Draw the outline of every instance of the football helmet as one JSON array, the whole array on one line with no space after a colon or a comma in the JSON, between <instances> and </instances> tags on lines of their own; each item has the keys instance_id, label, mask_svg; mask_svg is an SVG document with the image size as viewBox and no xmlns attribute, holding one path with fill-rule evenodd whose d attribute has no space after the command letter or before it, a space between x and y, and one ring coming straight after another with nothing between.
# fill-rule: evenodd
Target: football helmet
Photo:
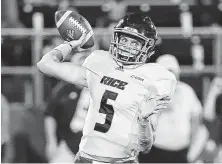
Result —
<instances>
[{"instance_id":1,"label":"football helmet","mask_svg":"<svg viewBox=\"0 0 222 164\"><path fill-rule=\"evenodd\" d=\"M109 50L115 60L122 65L137 65L146 63L148 58L153 54L153 49L154 49L157 38L157 33L156 28L154 24L150 18L145 14L141 13L134 13L127 15L120 20L114 28L114 29L110 46ZM120 39L123 35L138 41L143 44L142 45L140 49L137 49L136 47L125 44L120 43Z\"/></svg>"}]
</instances>

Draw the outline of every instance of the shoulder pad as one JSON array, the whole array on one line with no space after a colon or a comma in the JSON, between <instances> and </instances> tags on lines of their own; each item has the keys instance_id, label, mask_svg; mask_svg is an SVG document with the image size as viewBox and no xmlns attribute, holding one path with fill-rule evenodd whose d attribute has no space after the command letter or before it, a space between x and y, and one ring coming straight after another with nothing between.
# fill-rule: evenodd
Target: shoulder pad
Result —
<instances>
[{"instance_id":1,"label":"shoulder pad","mask_svg":"<svg viewBox=\"0 0 222 164\"><path fill-rule=\"evenodd\" d=\"M148 63L150 64L145 64L139 68L140 70L138 71L142 71L144 77L148 78L148 79L152 78L153 79L159 80L164 79L175 80L176 82L176 78L174 74L166 69L162 66L160 64L154 63Z\"/></svg>"},{"instance_id":2,"label":"shoulder pad","mask_svg":"<svg viewBox=\"0 0 222 164\"><path fill-rule=\"evenodd\" d=\"M106 56L108 52L107 51L99 50L95 50L87 57L82 65L84 67L88 69L91 69L92 68L92 64L94 64L100 62L101 62L102 59Z\"/></svg>"}]
</instances>

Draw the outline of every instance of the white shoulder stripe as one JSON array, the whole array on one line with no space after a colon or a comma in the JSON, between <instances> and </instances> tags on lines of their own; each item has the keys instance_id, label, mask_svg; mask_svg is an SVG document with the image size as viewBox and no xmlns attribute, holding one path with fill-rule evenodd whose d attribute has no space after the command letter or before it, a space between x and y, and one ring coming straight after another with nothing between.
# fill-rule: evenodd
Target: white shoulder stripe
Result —
<instances>
[{"instance_id":1,"label":"white shoulder stripe","mask_svg":"<svg viewBox=\"0 0 222 164\"><path fill-rule=\"evenodd\" d=\"M57 28L61 27L60 26L65 20L72 12L73 11L66 11L65 13L59 20L56 24Z\"/></svg>"}]
</instances>

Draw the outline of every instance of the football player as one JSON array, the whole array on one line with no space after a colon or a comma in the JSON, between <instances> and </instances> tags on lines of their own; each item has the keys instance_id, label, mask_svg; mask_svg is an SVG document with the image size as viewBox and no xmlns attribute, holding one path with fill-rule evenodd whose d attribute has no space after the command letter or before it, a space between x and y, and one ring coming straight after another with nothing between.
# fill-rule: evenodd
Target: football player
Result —
<instances>
[{"instance_id":1,"label":"football player","mask_svg":"<svg viewBox=\"0 0 222 164\"><path fill-rule=\"evenodd\" d=\"M153 63L146 64L153 52L157 38L157 33L155 25L147 15L139 13L132 13L122 18L114 28L109 52L100 50L95 50L87 57L82 66L75 65L71 63L63 62L66 57L73 49L77 49L81 44L86 34L82 34L81 39L62 44L43 56L37 65L40 71L47 75L59 78L67 82L89 88L90 94L90 103L83 130L83 134L76 159L76 163L83 163L104 162L113 163L118 162L135 163L138 153L142 151L147 153L151 148L154 141L154 135L157 125L159 111L165 109L175 90L176 82L175 76L169 71L157 64Z\"/></svg>"}]
</instances>

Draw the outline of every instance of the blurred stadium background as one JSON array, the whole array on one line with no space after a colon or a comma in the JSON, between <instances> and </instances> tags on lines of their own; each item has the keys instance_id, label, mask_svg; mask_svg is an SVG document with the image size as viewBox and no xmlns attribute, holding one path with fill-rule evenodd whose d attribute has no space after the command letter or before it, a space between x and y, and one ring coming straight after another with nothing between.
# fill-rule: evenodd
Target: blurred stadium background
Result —
<instances>
[{"instance_id":1,"label":"blurred stadium background","mask_svg":"<svg viewBox=\"0 0 222 164\"><path fill-rule=\"evenodd\" d=\"M54 13L59 9L71 9L76 10L88 20L94 29L96 39L98 44L98 48L107 50L111 32L111 28L116 21L126 13L133 12L145 12L150 16L157 27L159 37L156 55L153 60L162 54L172 54L176 56L181 66L182 71L181 80L187 82L195 91L203 105L206 98L211 81L216 76L222 76L222 0L116 0L117 2L113 0L1 0L1 13L2 17L1 22L1 92L7 99L10 105L11 113L11 124L18 124L17 115L21 115L24 111L31 109L34 121L34 126L43 126L43 118L44 106L50 96L51 90L58 80L44 76L36 69L36 64L45 52L61 42L58 32L55 28ZM44 136L36 141L35 146L44 145ZM36 135L44 135L44 132L42 132ZM41 152L40 147L37 151Z\"/></svg>"}]
</instances>

